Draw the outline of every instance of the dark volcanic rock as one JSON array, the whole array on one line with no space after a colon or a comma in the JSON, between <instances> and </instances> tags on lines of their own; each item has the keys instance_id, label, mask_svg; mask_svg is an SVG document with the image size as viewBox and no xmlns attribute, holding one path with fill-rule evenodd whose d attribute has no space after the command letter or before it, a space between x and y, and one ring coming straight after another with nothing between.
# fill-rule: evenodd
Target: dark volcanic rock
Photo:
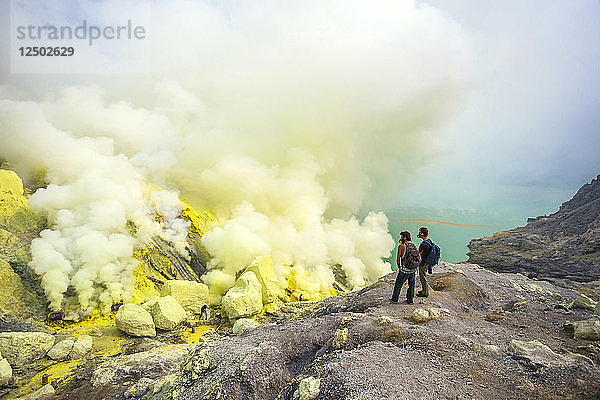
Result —
<instances>
[{"instance_id":1,"label":"dark volcanic rock","mask_svg":"<svg viewBox=\"0 0 600 400\"><path fill-rule=\"evenodd\" d=\"M149 389L143 400L247 399L258 400L348 400L437 398L442 399L584 399L600 397L600 371L597 366L600 356L594 341L573 338L573 333L563 330L567 317L566 305L578 296L576 292L544 282L535 282L519 274L496 274L471 264L455 265L441 262L435 273L428 277L432 286L429 298L416 300L414 305L388 302L396 274L390 274L378 282L361 290L317 302L299 318L289 322L268 323L237 336L229 336L219 340L198 344L183 361L178 374ZM550 362L534 362L537 354L522 356L511 351L511 342L536 344ZM439 318L421 323L412 322L410 316L416 308L443 310ZM592 312L588 310L574 309L568 312L568 321L585 321ZM486 317L493 312L502 317L491 321Z\"/></svg>"},{"instance_id":2,"label":"dark volcanic rock","mask_svg":"<svg viewBox=\"0 0 600 400\"><path fill-rule=\"evenodd\" d=\"M531 277L547 279L559 282L563 280L586 282L600 280L600 176L579 189L572 199L562 204L558 212L525 226L497 233L490 237L472 240L469 244L469 262L478 264L488 269L503 272L519 272Z\"/></svg>"}]
</instances>

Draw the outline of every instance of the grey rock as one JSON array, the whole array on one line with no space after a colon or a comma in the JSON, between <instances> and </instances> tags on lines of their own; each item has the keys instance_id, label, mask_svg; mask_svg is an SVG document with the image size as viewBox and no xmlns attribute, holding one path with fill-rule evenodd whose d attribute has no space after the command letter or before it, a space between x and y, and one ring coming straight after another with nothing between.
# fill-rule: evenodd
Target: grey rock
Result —
<instances>
[{"instance_id":1,"label":"grey rock","mask_svg":"<svg viewBox=\"0 0 600 400\"><path fill-rule=\"evenodd\" d=\"M245 331L250 330L256 327L256 323L254 319L248 318L241 318L235 321L233 328L233 332L235 335L239 335L245 332Z\"/></svg>"},{"instance_id":2,"label":"grey rock","mask_svg":"<svg viewBox=\"0 0 600 400\"><path fill-rule=\"evenodd\" d=\"M600 340L600 320L598 316L594 316L584 321L576 321L572 323L574 330L574 338L577 339L596 340Z\"/></svg>"},{"instance_id":3,"label":"grey rock","mask_svg":"<svg viewBox=\"0 0 600 400\"><path fill-rule=\"evenodd\" d=\"M525 359L532 363L534 365L547 366L555 366L564 364L565 360L563 357L553 351L546 345L536 340L526 341L512 339L507 349L515 355Z\"/></svg>"},{"instance_id":4,"label":"grey rock","mask_svg":"<svg viewBox=\"0 0 600 400\"><path fill-rule=\"evenodd\" d=\"M482 354L488 356L499 356L501 353L500 349L498 346L487 344L483 344L475 343L471 346L474 351Z\"/></svg>"},{"instance_id":5,"label":"grey rock","mask_svg":"<svg viewBox=\"0 0 600 400\"><path fill-rule=\"evenodd\" d=\"M69 354L73 348L75 341L71 339L68 339L57 342L47 354L47 356L54 360L60 361L61 360L65 360L69 355Z\"/></svg>"},{"instance_id":6,"label":"grey rock","mask_svg":"<svg viewBox=\"0 0 600 400\"><path fill-rule=\"evenodd\" d=\"M78 359L83 357L92 350L93 344L93 340L91 336L87 335L77 338L69 355L69 359Z\"/></svg>"},{"instance_id":7,"label":"grey rock","mask_svg":"<svg viewBox=\"0 0 600 400\"><path fill-rule=\"evenodd\" d=\"M13 366L22 366L35 360L43 358L54 345L55 339L52 335L40 332L2 332L0 335L0 352L8 361Z\"/></svg>"},{"instance_id":8,"label":"grey rock","mask_svg":"<svg viewBox=\"0 0 600 400\"><path fill-rule=\"evenodd\" d=\"M597 302L582 294L573 301L568 307L569 309L574 308L579 308L594 311L597 305Z\"/></svg>"},{"instance_id":9,"label":"grey rock","mask_svg":"<svg viewBox=\"0 0 600 400\"><path fill-rule=\"evenodd\" d=\"M139 373L142 377L154 379L164 375L171 374L177 371L182 360L195 345L180 344L157 347L147 351L115 357L97 366L93 371L91 381L94 386L104 386L114 384L122 380L127 377L133 377Z\"/></svg>"}]
</instances>

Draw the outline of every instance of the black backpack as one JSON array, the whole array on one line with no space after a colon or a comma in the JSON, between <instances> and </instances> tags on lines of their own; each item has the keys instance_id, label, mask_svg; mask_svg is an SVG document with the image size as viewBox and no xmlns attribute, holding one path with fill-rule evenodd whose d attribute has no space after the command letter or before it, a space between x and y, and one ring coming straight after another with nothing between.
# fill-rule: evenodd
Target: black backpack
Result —
<instances>
[{"instance_id":1,"label":"black backpack","mask_svg":"<svg viewBox=\"0 0 600 400\"><path fill-rule=\"evenodd\" d=\"M418 268L420 264L421 260L419 252L415 244L411 242L409 243L404 243L405 247L405 251L402 257L402 266L410 270Z\"/></svg>"}]
</instances>

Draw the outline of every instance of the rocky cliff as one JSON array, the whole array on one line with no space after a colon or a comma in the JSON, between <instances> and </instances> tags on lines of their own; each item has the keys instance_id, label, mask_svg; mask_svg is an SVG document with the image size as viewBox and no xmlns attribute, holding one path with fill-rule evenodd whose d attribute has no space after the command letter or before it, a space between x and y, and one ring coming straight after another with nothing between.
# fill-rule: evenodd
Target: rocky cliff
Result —
<instances>
[{"instance_id":1,"label":"rocky cliff","mask_svg":"<svg viewBox=\"0 0 600 400\"><path fill-rule=\"evenodd\" d=\"M588 282L600 279L600 176L579 189L572 199L562 204L559 211L546 218L542 218L525 226L497 233L490 237L472 240L469 244L469 262L480 264L488 269L504 272L519 272L531 277L535 277L557 281L569 281Z\"/></svg>"}]
</instances>

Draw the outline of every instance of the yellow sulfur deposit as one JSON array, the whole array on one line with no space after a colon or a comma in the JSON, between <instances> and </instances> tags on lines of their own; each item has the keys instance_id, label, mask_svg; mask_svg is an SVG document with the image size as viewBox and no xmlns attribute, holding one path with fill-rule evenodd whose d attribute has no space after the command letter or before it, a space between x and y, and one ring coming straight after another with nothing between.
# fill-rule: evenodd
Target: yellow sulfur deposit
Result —
<instances>
[{"instance_id":1,"label":"yellow sulfur deposit","mask_svg":"<svg viewBox=\"0 0 600 400\"><path fill-rule=\"evenodd\" d=\"M254 272L262 287L263 304L269 304L284 296L284 289L282 288L282 284L275 274L271 256L267 255L268 256L259 257L255 258L251 264L246 269L246 271Z\"/></svg>"},{"instance_id":2,"label":"yellow sulfur deposit","mask_svg":"<svg viewBox=\"0 0 600 400\"><path fill-rule=\"evenodd\" d=\"M29 208L27 199L24 197L23 182L14 171L6 170L0 170L0 205L0 225L6 226L9 231L18 232L25 232L37 230L41 224L42 219L38 216Z\"/></svg>"},{"instance_id":3,"label":"yellow sulfur deposit","mask_svg":"<svg viewBox=\"0 0 600 400\"><path fill-rule=\"evenodd\" d=\"M202 336L214 328L207 326L197 326L197 327L186 330L181 334L182 340L186 343L190 344L194 344L200 342Z\"/></svg>"},{"instance_id":4,"label":"yellow sulfur deposit","mask_svg":"<svg viewBox=\"0 0 600 400\"><path fill-rule=\"evenodd\" d=\"M184 203L185 205L182 210L181 214L181 218L192 223L188 229L188 242L201 261L205 263L210 259L210 256L202 244L201 241L202 236L214 226L218 224L218 221L215 215L211 212L207 210L197 210Z\"/></svg>"},{"instance_id":5,"label":"yellow sulfur deposit","mask_svg":"<svg viewBox=\"0 0 600 400\"><path fill-rule=\"evenodd\" d=\"M319 300L328 297L337 295L338 292L330 286L325 286L319 280L315 279L315 275L310 273L305 268L298 266L293 267L289 267L289 274L287 278L288 282L288 292L292 301Z\"/></svg>"}]
</instances>

